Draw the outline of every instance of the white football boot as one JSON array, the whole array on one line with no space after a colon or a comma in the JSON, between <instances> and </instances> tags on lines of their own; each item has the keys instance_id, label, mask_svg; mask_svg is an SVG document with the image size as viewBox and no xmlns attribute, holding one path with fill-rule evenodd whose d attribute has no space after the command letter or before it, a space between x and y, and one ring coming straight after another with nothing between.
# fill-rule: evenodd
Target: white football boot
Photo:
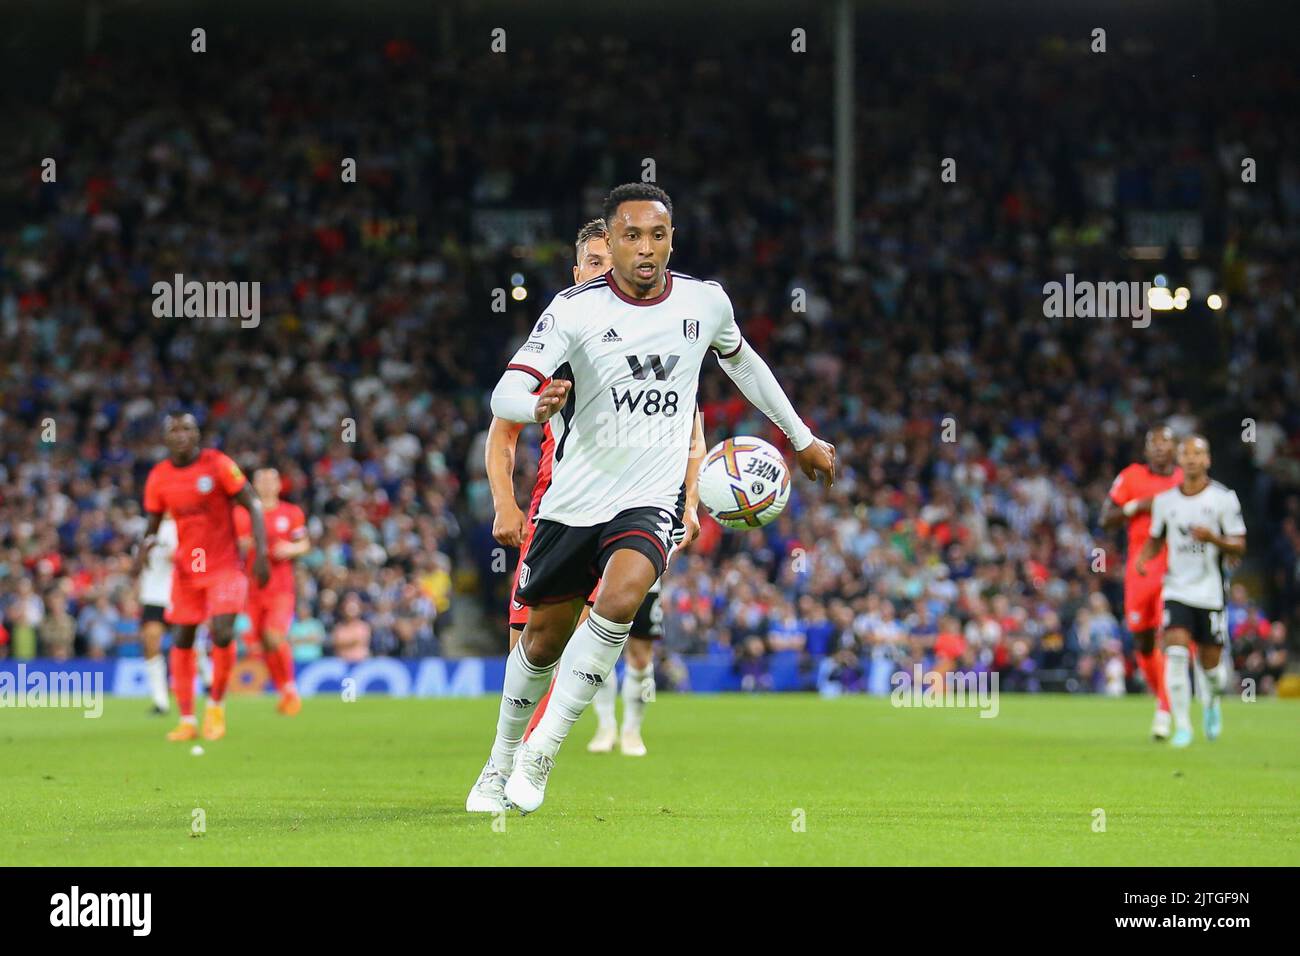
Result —
<instances>
[{"instance_id":1,"label":"white football boot","mask_svg":"<svg viewBox=\"0 0 1300 956\"><path fill-rule=\"evenodd\" d=\"M611 724L607 726L601 726L586 747L590 753L608 753L613 751L618 736L616 726Z\"/></svg>"},{"instance_id":2,"label":"white football boot","mask_svg":"<svg viewBox=\"0 0 1300 956\"><path fill-rule=\"evenodd\" d=\"M505 784L509 776L496 768L490 756L477 781L467 796L466 811L473 813L491 813L508 811L513 808L505 795Z\"/></svg>"},{"instance_id":3,"label":"white football boot","mask_svg":"<svg viewBox=\"0 0 1300 956\"><path fill-rule=\"evenodd\" d=\"M622 754L626 756L645 756L647 752L640 731L632 728L625 728L621 734L620 747Z\"/></svg>"},{"instance_id":4,"label":"white football boot","mask_svg":"<svg viewBox=\"0 0 1300 956\"><path fill-rule=\"evenodd\" d=\"M505 785L505 798L522 813L531 813L540 807L544 799L546 786L549 774L554 766L554 760L540 751L533 748L525 741L516 755L515 766Z\"/></svg>"},{"instance_id":5,"label":"white football boot","mask_svg":"<svg viewBox=\"0 0 1300 956\"><path fill-rule=\"evenodd\" d=\"M1169 739L1171 732L1172 719L1169 711L1157 708L1151 730L1152 739L1156 741L1164 741Z\"/></svg>"}]
</instances>

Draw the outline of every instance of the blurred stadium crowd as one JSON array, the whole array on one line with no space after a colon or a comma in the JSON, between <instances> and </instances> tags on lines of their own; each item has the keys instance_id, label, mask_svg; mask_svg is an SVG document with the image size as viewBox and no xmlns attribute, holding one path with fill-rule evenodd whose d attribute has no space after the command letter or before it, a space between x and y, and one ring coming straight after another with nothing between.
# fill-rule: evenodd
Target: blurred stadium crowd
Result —
<instances>
[{"instance_id":1,"label":"blurred stadium crowd","mask_svg":"<svg viewBox=\"0 0 1300 956\"><path fill-rule=\"evenodd\" d=\"M495 546L482 456L488 391L548 297L568 283L572 235L612 184L637 177L647 156L676 203L674 265L722 281L744 330L817 432L837 444L844 473L829 493L798 478L790 511L764 532L727 536L708 521L697 547L675 559L666 586L665 681L682 683L681 654L729 656L751 688L765 687L772 653L805 654L809 686L872 690L911 661L1002 671L1005 687L1122 688L1128 639L1121 617L1122 542L1098 530L1097 513L1113 475L1140 454L1143 430L1157 420L1206 431L1215 443L1215 472L1246 501L1251 551L1234 594L1231 623L1239 671L1267 682L1282 672L1300 591L1300 421L1283 397L1297 395L1300 179L1293 62L1224 59L1196 98L1185 96L1186 64L1166 51L1098 57L1062 44L874 50L857 61L856 259L844 266L833 257L829 65L743 43L705 51L569 38L505 57L459 52L438 57L406 40L247 45L219 56L101 54L63 72L50 103L17 110L0 241L0 655L132 654L139 612L125 570L140 529L143 476L162 455L161 415L192 410L206 434L246 467L279 466L290 498L308 511L315 548L299 564L298 656L441 653L465 608L476 625L463 650L503 653L506 595L516 556ZM1221 291L1228 307L1157 313L1147 329L1124 320L1044 318L1042 285L1066 276L1147 281L1159 270L1174 284ZM155 318L150 287L174 276L261 282L261 321ZM1128 210L1193 209L1205 225L1200 256L1137 261L1121 254ZM701 408L710 443L740 432L780 438L715 368L702 381ZM517 485L521 504L530 493L538 430L524 432ZM492 312L493 289L515 286L527 294ZM39 157L57 157L58 182L41 183ZM1258 160L1258 183L1241 182L1241 156ZM339 182L343 158L357 158L357 183ZM957 182L940 182L942 158L956 157ZM1243 444L1241 418L1255 419L1255 442Z\"/></svg>"}]
</instances>

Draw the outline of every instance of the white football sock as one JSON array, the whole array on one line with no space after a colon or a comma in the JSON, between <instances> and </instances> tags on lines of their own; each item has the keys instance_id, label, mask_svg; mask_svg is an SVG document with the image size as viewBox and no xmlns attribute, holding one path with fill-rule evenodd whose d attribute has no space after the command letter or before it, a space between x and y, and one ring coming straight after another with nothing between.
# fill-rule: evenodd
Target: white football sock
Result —
<instances>
[{"instance_id":1,"label":"white football sock","mask_svg":"<svg viewBox=\"0 0 1300 956\"><path fill-rule=\"evenodd\" d=\"M554 666L538 667L527 659L522 638L508 657L507 661L497 729L492 751L492 760L498 770L508 774L512 770L516 753L532 715L549 685Z\"/></svg>"},{"instance_id":2,"label":"white football sock","mask_svg":"<svg viewBox=\"0 0 1300 956\"><path fill-rule=\"evenodd\" d=\"M560 659L556 682L546 711L530 739L530 746L554 758L571 729L603 683L607 682L621 653L631 627L631 622L623 623L608 621L593 611L574 633Z\"/></svg>"},{"instance_id":3,"label":"white football sock","mask_svg":"<svg viewBox=\"0 0 1300 956\"><path fill-rule=\"evenodd\" d=\"M1188 648L1178 645L1171 645L1165 649L1166 687L1176 728L1191 729L1190 713L1191 691L1188 670Z\"/></svg>"},{"instance_id":4,"label":"white football sock","mask_svg":"<svg viewBox=\"0 0 1300 956\"><path fill-rule=\"evenodd\" d=\"M654 677L654 669L652 664L643 669L634 668L629 664L626 669L622 685L622 695L624 703L623 731L640 731L648 698L653 699Z\"/></svg>"},{"instance_id":5,"label":"white football sock","mask_svg":"<svg viewBox=\"0 0 1300 956\"><path fill-rule=\"evenodd\" d=\"M164 656L160 653L145 659L145 665L151 699L158 709L165 712L169 709L169 696L166 663Z\"/></svg>"},{"instance_id":6,"label":"white football sock","mask_svg":"<svg viewBox=\"0 0 1300 956\"><path fill-rule=\"evenodd\" d=\"M595 712L600 730L613 729L616 725L616 708L617 690L615 676L616 670L611 670L609 678L603 682L597 690L591 704Z\"/></svg>"},{"instance_id":7,"label":"white football sock","mask_svg":"<svg viewBox=\"0 0 1300 956\"><path fill-rule=\"evenodd\" d=\"M1205 671L1209 691L1216 698L1221 697L1225 692L1228 686L1230 673L1228 663L1228 655L1225 650L1221 655L1219 663L1213 668Z\"/></svg>"},{"instance_id":8,"label":"white football sock","mask_svg":"<svg viewBox=\"0 0 1300 956\"><path fill-rule=\"evenodd\" d=\"M1193 667L1195 699L1201 706L1206 706L1210 703L1211 691L1211 684L1210 679L1200 660L1199 655L1192 655L1192 661Z\"/></svg>"}]
</instances>

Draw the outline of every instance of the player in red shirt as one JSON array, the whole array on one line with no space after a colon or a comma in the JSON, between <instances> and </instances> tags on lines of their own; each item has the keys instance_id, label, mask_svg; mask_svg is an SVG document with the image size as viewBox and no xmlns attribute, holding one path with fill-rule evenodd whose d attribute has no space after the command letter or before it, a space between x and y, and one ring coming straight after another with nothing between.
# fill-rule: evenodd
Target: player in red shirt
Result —
<instances>
[{"instance_id":1,"label":"player in red shirt","mask_svg":"<svg viewBox=\"0 0 1300 956\"><path fill-rule=\"evenodd\" d=\"M234 516L236 529L241 547L248 548L247 567L249 590L246 610L251 626L245 636L252 654L258 646L280 698L277 709L282 715L293 716L301 710L301 702L294 680L292 648L287 636L293 621L296 597L293 561L310 549L304 513L298 506L280 499L282 484L279 472L273 468L261 468L253 474L253 486L262 507L270 558L270 580L264 588L257 583L254 566L256 552L249 546L253 541L250 514L245 508L236 508Z\"/></svg>"},{"instance_id":2,"label":"player in red shirt","mask_svg":"<svg viewBox=\"0 0 1300 956\"><path fill-rule=\"evenodd\" d=\"M1135 563L1149 537L1152 498L1182 482L1182 470L1174 464L1175 438L1169 426L1157 426L1147 431L1144 448L1145 464L1132 463L1121 471L1112 484L1101 512L1101 525L1109 530L1126 523L1128 541L1125 574L1125 623L1133 637L1138 664L1157 699L1157 707L1151 734L1155 740L1167 740L1171 731L1169 700L1166 689L1164 655L1155 641L1162 617L1162 583L1167 557L1164 547L1150 563L1146 577L1136 574Z\"/></svg>"},{"instance_id":3,"label":"player in red shirt","mask_svg":"<svg viewBox=\"0 0 1300 956\"><path fill-rule=\"evenodd\" d=\"M167 622L178 626L169 661L182 722L167 736L172 741L193 740L199 735L194 712L195 634L199 623L210 621L214 670L203 725L203 738L214 741L225 735L224 695L235 660L234 622L245 601L248 585L240 561L232 512L234 501L249 509L256 548L253 573L264 586L270 574L262 510L239 466L221 451L199 447L199 428L192 414L168 416L163 427L169 457L153 467L144 486L144 508L148 516L147 530L136 552L133 574L138 576L166 512L176 520L178 543L173 562L171 606L165 615Z\"/></svg>"}]
</instances>

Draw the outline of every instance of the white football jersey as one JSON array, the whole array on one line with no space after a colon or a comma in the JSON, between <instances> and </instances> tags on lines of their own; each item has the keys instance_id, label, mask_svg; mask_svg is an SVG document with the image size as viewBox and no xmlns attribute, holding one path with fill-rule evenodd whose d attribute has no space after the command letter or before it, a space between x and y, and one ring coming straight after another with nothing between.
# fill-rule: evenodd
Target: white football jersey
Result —
<instances>
[{"instance_id":1,"label":"white football jersey","mask_svg":"<svg viewBox=\"0 0 1300 956\"><path fill-rule=\"evenodd\" d=\"M702 364L710 347L725 357L739 350L743 341L728 297L719 284L668 271L664 293L652 300L632 300L617 288L610 272L560 293L552 301L508 366L535 376L539 386L552 376L573 381L566 405L549 420L555 441L551 479L540 501L537 517L583 528L601 523L632 507L655 507L677 513L682 499Z\"/></svg>"},{"instance_id":2,"label":"white football jersey","mask_svg":"<svg viewBox=\"0 0 1300 956\"><path fill-rule=\"evenodd\" d=\"M169 608L172 582L173 555L178 543L176 523L170 515L165 515L159 526L154 546L148 556L140 577L140 604Z\"/></svg>"},{"instance_id":3,"label":"white football jersey","mask_svg":"<svg viewBox=\"0 0 1300 956\"><path fill-rule=\"evenodd\" d=\"M1167 546L1167 568L1163 581L1163 599L1202 609L1221 610L1226 602L1220 549L1214 543L1197 541L1189 531L1194 526L1202 526L1220 535L1239 536L1246 534L1241 505L1235 492L1216 481L1212 481L1196 495L1185 495L1178 485L1155 496L1152 503L1150 532L1153 537L1164 536Z\"/></svg>"}]
</instances>

